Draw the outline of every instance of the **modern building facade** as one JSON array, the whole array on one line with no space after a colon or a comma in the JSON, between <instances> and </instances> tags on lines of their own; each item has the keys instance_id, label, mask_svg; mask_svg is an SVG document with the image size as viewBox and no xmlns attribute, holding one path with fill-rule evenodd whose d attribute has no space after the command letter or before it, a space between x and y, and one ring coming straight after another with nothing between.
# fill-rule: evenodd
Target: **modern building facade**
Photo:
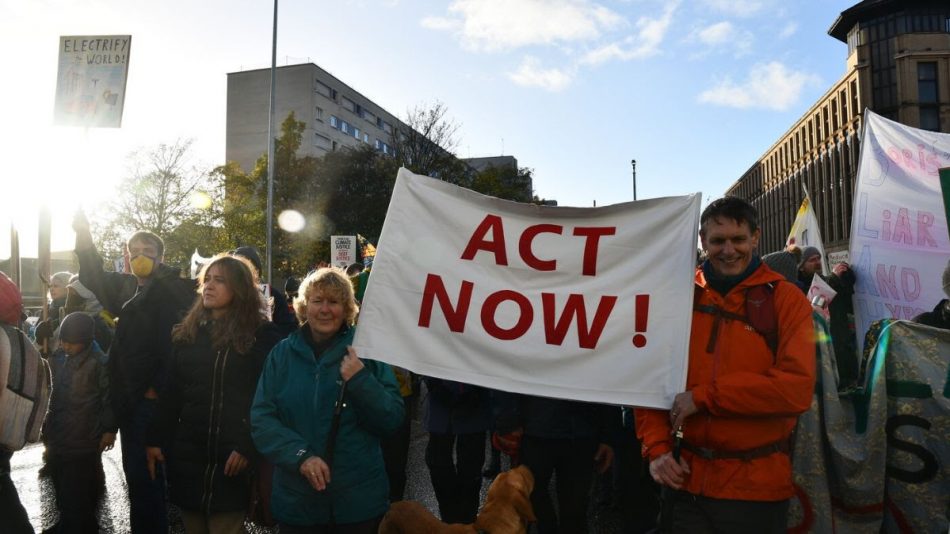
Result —
<instances>
[{"instance_id":1,"label":"modern building facade","mask_svg":"<svg viewBox=\"0 0 950 534\"><path fill-rule=\"evenodd\" d=\"M357 91L315 64L307 63L276 68L276 100L275 129L279 129L281 123L292 111L297 119L305 124L301 146L297 156L321 157L328 152L345 147L371 146L385 155L395 156L394 139L405 141L411 127ZM267 141L270 77L270 68L228 73L226 125L226 161L238 163L244 171L250 171L259 157L267 151ZM473 174L493 166L500 168L510 167L515 170L512 180L517 179L517 160L512 156L461 159ZM525 200L530 201L533 193L531 180L511 185L525 189Z\"/></svg>"},{"instance_id":2,"label":"modern building facade","mask_svg":"<svg viewBox=\"0 0 950 534\"><path fill-rule=\"evenodd\" d=\"M291 111L297 120L305 123L304 138L298 155L319 157L330 151L347 146L370 145L385 154L391 154L393 134L409 129L398 118L315 64L307 63L276 68L276 102L275 130ZM270 86L270 68L228 73L226 127L226 161L236 161L245 171L249 171L259 157L267 151L267 139Z\"/></svg>"},{"instance_id":3,"label":"modern building facade","mask_svg":"<svg viewBox=\"0 0 950 534\"><path fill-rule=\"evenodd\" d=\"M846 73L749 168L726 192L750 201L759 211L762 230L761 253L782 249L803 196L803 186L807 188L814 204L826 250L833 253L847 249L850 232L853 195L861 140L862 116L865 107L887 118L909 125L934 131L950 132L950 2L943 0L865 0L842 12L827 33L847 45Z\"/></svg>"}]
</instances>

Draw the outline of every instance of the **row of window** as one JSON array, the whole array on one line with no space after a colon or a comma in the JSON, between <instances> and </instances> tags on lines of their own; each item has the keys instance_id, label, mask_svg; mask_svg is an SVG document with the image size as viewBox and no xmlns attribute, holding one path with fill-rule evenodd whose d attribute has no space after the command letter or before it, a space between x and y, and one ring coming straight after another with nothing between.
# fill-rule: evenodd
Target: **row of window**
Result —
<instances>
[{"instance_id":1,"label":"row of window","mask_svg":"<svg viewBox=\"0 0 950 534\"><path fill-rule=\"evenodd\" d=\"M345 96L339 95L337 91L319 80L315 80L314 87L315 92L333 101L338 103L345 109L379 128L388 134L392 134L393 130L392 124L382 118L354 101ZM318 120L322 120L322 109L318 108Z\"/></svg>"},{"instance_id":2,"label":"row of window","mask_svg":"<svg viewBox=\"0 0 950 534\"><path fill-rule=\"evenodd\" d=\"M368 144L370 140L368 133L362 131L357 127L346 121L334 115L329 115L329 125L347 135ZM395 155L395 151L393 147L383 140L376 138L374 148L387 155ZM316 145L326 148L336 149L336 143L331 141L329 138L318 133L316 141Z\"/></svg>"},{"instance_id":3,"label":"row of window","mask_svg":"<svg viewBox=\"0 0 950 534\"><path fill-rule=\"evenodd\" d=\"M786 138L783 143L762 160L767 181L774 181L782 176L798 161L808 153L820 146L836 132L848 125L861 110L858 95L857 80L853 78L846 84L841 87L837 94L830 97L809 117L801 121L799 127Z\"/></svg>"}]
</instances>

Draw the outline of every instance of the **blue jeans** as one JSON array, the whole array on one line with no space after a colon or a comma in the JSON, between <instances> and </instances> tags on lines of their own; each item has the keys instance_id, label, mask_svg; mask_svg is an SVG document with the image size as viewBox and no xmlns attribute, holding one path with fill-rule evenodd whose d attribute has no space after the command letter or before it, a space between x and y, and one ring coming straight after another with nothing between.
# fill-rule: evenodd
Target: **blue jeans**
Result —
<instances>
[{"instance_id":1,"label":"blue jeans","mask_svg":"<svg viewBox=\"0 0 950 534\"><path fill-rule=\"evenodd\" d=\"M135 533L155 533L166 534L168 530L165 496L165 472L160 466L156 466L156 476L153 481L148 472L145 449L146 445L145 436L157 409L157 400L141 399L133 411L131 418L120 426L121 447L123 467L128 488L130 504L130 521L131 531Z\"/></svg>"}]
</instances>

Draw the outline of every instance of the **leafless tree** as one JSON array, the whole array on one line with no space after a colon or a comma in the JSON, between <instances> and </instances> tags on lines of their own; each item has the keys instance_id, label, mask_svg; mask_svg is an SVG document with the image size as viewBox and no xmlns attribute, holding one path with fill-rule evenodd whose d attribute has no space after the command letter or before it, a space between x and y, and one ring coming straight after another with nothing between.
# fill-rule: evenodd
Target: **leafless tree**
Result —
<instances>
[{"instance_id":1,"label":"leafless tree","mask_svg":"<svg viewBox=\"0 0 950 534\"><path fill-rule=\"evenodd\" d=\"M437 101L430 106L422 105L409 109L404 123L410 128L404 131L394 126L391 138L398 163L416 173L436 177L455 183L462 183L470 179L470 169L453 154L459 143L457 136L460 125L447 117L447 108L444 103Z\"/></svg>"},{"instance_id":2,"label":"leafless tree","mask_svg":"<svg viewBox=\"0 0 950 534\"><path fill-rule=\"evenodd\" d=\"M131 157L131 173L120 183L118 195L113 204L113 220L123 230L147 230L160 235L166 235L194 212L192 195L208 184L208 175L194 167L190 161L190 150L193 140L178 140L172 144L161 144L154 148L133 153Z\"/></svg>"}]
</instances>

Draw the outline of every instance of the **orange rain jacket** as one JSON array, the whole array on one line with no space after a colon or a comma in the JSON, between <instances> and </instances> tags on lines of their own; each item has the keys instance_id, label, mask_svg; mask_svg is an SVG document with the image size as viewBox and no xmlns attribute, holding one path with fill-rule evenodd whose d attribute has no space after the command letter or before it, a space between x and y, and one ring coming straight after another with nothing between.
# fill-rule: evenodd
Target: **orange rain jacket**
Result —
<instances>
[{"instance_id":1,"label":"orange rain jacket","mask_svg":"<svg viewBox=\"0 0 950 534\"><path fill-rule=\"evenodd\" d=\"M715 306L745 318L745 295L748 288L767 283L774 284L774 305L778 326L778 343L775 358L764 338L743 320L720 319L718 336L712 354L707 349L715 318L712 314L693 310L687 385L698 411L686 419L683 426L684 440L694 446L721 451L746 451L776 443L789 438L796 424L797 416L810 408L814 388L816 359L811 306L800 290L763 264L724 297L708 286L701 268L696 273L697 304ZM691 470L683 489L688 492L713 498L758 501L776 501L790 498L793 494L790 457L782 451L751 459L704 459L683 448L681 453ZM652 460L672 450L671 423L668 410L636 409L636 419L643 455Z\"/></svg>"}]
</instances>

